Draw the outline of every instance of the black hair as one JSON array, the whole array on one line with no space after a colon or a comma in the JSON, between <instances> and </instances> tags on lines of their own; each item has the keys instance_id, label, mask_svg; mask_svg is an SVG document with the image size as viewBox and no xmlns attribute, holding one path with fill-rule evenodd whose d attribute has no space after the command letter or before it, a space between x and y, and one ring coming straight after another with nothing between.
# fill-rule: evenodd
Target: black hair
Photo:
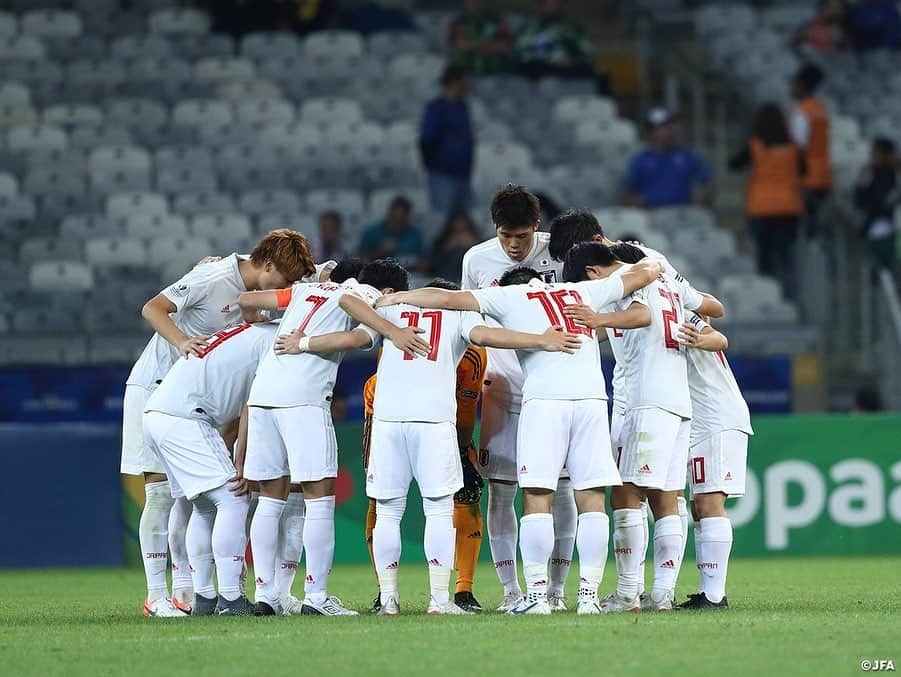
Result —
<instances>
[{"instance_id":1,"label":"black hair","mask_svg":"<svg viewBox=\"0 0 901 677\"><path fill-rule=\"evenodd\" d=\"M360 272L358 279L360 283L369 285L377 289L391 288L395 291L409 291L409 272L393 258L386 258L373 261L365 265Z\"/></svg>"},{"instance_id":2,"label":"black hair","mask_svg":"<svg viewBox=\"0 0 901 677\"><path fill-rule=\"evenodd\" d=\"M576 245L570 249L565 258L563 273L563 277L566 282L577 282L587 280L586 266L601 266L606 267L614 264L618 261L608 246L598 242L583 242Z\"/></svg>"},{"instance_id":3,"label":"black hair","mask_svg":"<svg viewBox=\"0 0 901 677\"><path fill-rule=\"evenodd\" d=\"M409 198L402 195L397 195L390 201L389 206L389 211L399 207L404 209L408 212L412 211L412 203Z\"/></svg>"},{"instance_id":4,"label":"black hair","mask_svg":"<svg viewBox=\"0 0 901 677\"><path fill-rule=\"evenodd\" d=\"M795 81L799 83L807 92L812 93L819 87L824 77L824 73L820 67L811 63L806 63L800 69L795 76Z\"/></svg>"},{"instance_id":5,"label":"black hair","mask_svg":"<svg viewBox=\"0 0 901 677\"><path fill-rule=\"evenodd\" d=\"M625 233L621 233L618 238L619 241L630 243L633 242L642 242L642 238L637 234L630 231L626 231Z\"/></svg>"},{"instance_id":6,"label":"black hair","mask_svg":"<svg viewBox=\"0 0 901 677\"><path fill-rule=\"evenodd\" d=\"M467 73L465 69L458 65L449 65L444 68L440 80L440 84L444 87L461 81L465 79Z\"/></svg>"},{"instance_id":7,"label":"black hair","mask_svg":"<svg viewBox=\"0 0 901 677\"><path fill-rule=\"evenodd\" d=\"M356 257L349 257L341 260L331 272L329 277L330 281L340 284L351 278L358 278L362 270L366 264L363 259Z\"/></svg>"},{"instance_id":8,"label":"black hair","mask_svg":"<svg viewBox=\"0 0 901 677\"><path fill-rule=\"evenodd\" d=\"M647 257L645 252L638 247L627 242L618 242L609 248L612 254L619 260L625 263L633 264Z\"/></svg>"},{"instance_id":9,"label":"black hair","mask_svg":"<svg viewBox=\"0 0 901 677\"><path fill-rule=\"evenodd\" d=\"M457 284L447 279L438 277L428 282L424 287L441 289L449 291L456 291L460 290L460 286Z\"/></svg>"},{"instance_id":10,"label":"black hair","mask_svg":"<svg viewBox=\"0 0 901 677\"><path fill-rule=\"evenodd\" d=\"M493 197L490 208L492 220L496 228L519 228L530 227L540 219L540 203L537 197L526 188L519 185L508 184L497 191Z\"/></svg>"},{"instance_id":11,"label":"black hair","mask_svg":"<svg viewBox=\"0 0 901 677\"><path fill-rule=\"evenodd\" d=\"M519 266L505 272L500 279L498 283L501 287L506 286L519 285L528 283L533 279L541 279L541 275L534 269L526 266Z\"/></svg>"},{"instance_id":12,"label":"black hair","mask_svg":"<svg viewBox=\"0 0 901 677\"><path fill-rule=\"evenodd\" d=\"M568 252L575 244L591 241L597 236L604 237L604 232L596 217L588 210L579 209L575 210L567 210L553 219L550 225L550 231L549 254L553 260L562 261Z\"/></svg>"},{"instance_id":13,"label":"black hair","mask_svg":"<svg viewBox=\"0 0 901 677\"><path fill-rule=\"evenodd\" d=\"M894 141L887 137L881 136L873 139L872 144L876 150L887 154L894 154L896 151L896 145Z\"/></svg>"},{"instance_id":14,"label":"black hair","mask_svg":"<svg viewBox=\"0 0 901 677\"><path fill-rule=\"evenodd\" d=\"M789 144L790 139L784 114L779 105L773 102L767 102L760 105L754 113L752 124L752 136L759 139L767 146L773 146Z\"/></svg>"}]
</instances>

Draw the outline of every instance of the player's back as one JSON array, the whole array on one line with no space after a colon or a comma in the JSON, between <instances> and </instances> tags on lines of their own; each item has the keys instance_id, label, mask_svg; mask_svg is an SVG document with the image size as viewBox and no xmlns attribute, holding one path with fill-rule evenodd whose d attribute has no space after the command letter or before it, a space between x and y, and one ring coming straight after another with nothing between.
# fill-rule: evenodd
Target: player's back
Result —
<instances>
[{"instance_id":1,"label":"player's back","mask_svg":"<svg viewBox=\"0 0 901 677\"><path fill-rule=\"evenodd\" d=\"M484 321L478 313L433 309L424 309L403 304L379 309L380 314L395 325L419 327L426 331L419 336L431 346L427 356L410 357L390 342L384 342L378 369L374 405L375 419L393 421L456 422L456 387L458 366L469 344L469 334L474 327L484 325Z\"/></svg>"},{"instance_id":2,"label":"player's back","mask_svg":"<svg viewBox=\"0 0 901 677\"><path fill-rule=\"evenodd\" d=\"M262 360L251 390L250 404L257 406L286 407L304 405L328 406L340 362L344 354L339 352L323 354L309 353L277 355L271 350ZM381 294L369 285L361 285L355 281L348 281L342 284L328 283L299 283L290 288L290 299L278 328L278 334L288 334L298 329L308 336L315 336L352 329L356 323L340 306L340 299L346 293L354 293L372 305Z\"/></svg>"},{"instance_id":3,"label":"player's back","mask_svg":"<svg viewBox=\"0 0 901 677\"><path fill-rule=\"evenodd\" d=\"M200 355L177 361L148 400L145 411L159 411L175 416L205 420L216 426L220 426L238 417L243 406L246 402L254 375L261 358L271 347L277 331L277 323L241 324L214 334Z\"/></svg>"},{"instance_id":4,"label":"player's back","mask_svg":"<svg viewBox=\"0 0 901 677\"><path fill-rule=\"evenodd\" d=\"M627 388L626 402L630 408L657 407L686 418L691 417L691 404L687 378L686 348L677 340L679 328L684 320L682 289L675 279L664 274L647 286L624 298L618 308L625 309L636 301L648 307L652 324L642 328L623 331L623 353L625 369L623 380Z\"/></svg>"}]
</instances>

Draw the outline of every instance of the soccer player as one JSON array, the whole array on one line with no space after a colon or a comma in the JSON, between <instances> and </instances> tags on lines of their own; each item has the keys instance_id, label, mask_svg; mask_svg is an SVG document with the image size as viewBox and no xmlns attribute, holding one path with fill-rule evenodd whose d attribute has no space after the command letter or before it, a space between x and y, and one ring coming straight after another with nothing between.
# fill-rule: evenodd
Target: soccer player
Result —
<instances>
[{"instance_id":1,"label":"soccer player","mask_svg":"<svg viewBox=\"0 0 901 677\"><path fill-rule=\"evenodd\" d=\"M691 425L688 473L695 530L696 563L700 573L699 592L675 608L692 610L729 609L725 592L728 564L733 539L731 522L725 508L726 499L744 495L747 460L748 437L753 434L748 406L743 397L723 351L728 347L727 337L712 328L698 313L690 313L679 334L680 341L687 346L689 388L691 393L693 416Z\"/></svg>"},{"instance_id":2,"label":"soccer player","mask_svg":"<svg viewBox=\"0 0 901 677\"><path fill-rule=\"evenodd\" d=\"M334 551L334 485L337 474L337 445L330 412L332 390L344 350L366 347L369 343L366 332L355 332L342 350L325 356L307 352L305 343L302 354L282 353L278 346L262 359L249 397L247 457L243 468L247 479L260 481L260 495L250 531L257 581L256 614L261 615L282 614L279 593L274 584L278 526L291 482L303 485L305 512L302 547L306 553L305 599L300 612L305 615L357 615L326 592ZM315 335L349 330L363 316L405 351L427 353L429 346L415 335L420 331L411 327L400 328L384 320L370 308L382 292L408 288L407 272L395 262L383 260L368 264L361 272L359 280L348 280L342 285L332 283L302 284L286 289L241 294L239 304L250 317L260 310L284 310L279 332L287 337L291 332L306 333L307 345Z\"/></svg>"},{"instance_id":3,"label":"soccer player","mask_svg":"<svg viewBox=\"0 0 901 677\"><path fill-rule=\"evenodd\" d=\"M191 615L252 615L253 607L239 589L246 545L245 521L249 503L245 481L241 480L231 460L229 450L218 429L237 422L246 401L256 368L263 354L272 348L278 324L271 322L254 325L242 324L216 333L200 352L176 363L147 400L143 423L145 441L164 469L174 498L187 498L194 507L187 529L186 543L195 593ZM213 583L214 560L218 584L218 595Z\"/></svg>"},{"instance_id":4,"label":"soccer player","mask_svg":"<svg viewBox=\"0 0 901 677\"><path fill-rule=\"evenodd\" d=\"M212 334L240 321L241 314L236 301L243 291L283 287L315 272L308 242L300 233L287 230L269 232L247 257L234 254L217 261L199 265L145 304L142 313L155 332L127 378L123 406L123 440L121 470L123 474L144 475L146 500L139 526L139 538L147 583L147 595L144 606L144 616L174 616L189 612L193 593L184 537L191 506L186 499L180 499L176 508L162 465L144 444L142 420L147 399L177 359L201 352ZM166 577L167 544L172 555L173 591L169 598Z\"/></svg>"},{"instance_id":5,"label":"soccer player","mask_svg":"<svg viewBox=\"0 0 901 677\"><path fill-rule=\"evenodd\" d=\"M681 278L661 275L648 286L615 304L613 317L591 319L579 314L578 321L588 327L630 327L623 332L624 382L627 389L627 410L620 447L615 450L624 485L613 489L615 556L619 577L617 591L604 600L602 611L641 611L638 580L642 534L640 502L647 495L654 520L654 583L650 597L650 608L661 610L670 609L681 559L684 538L676 498L684 490L691 408L685 350L677 338L678 328L683 325L684 308L718 316L724 313L719 302L696 291ZM605 279L631 269L613 257L613 250L624 250L629 244L608 248L598 243L584 243L574 247L567 253L564 274L569 281ZM648 260L641 251L631 247L642 257L640 263Z\"/></svg>"},{"instance_id":6,"label":"soccer player","mask_svg":"<svg viewBox=\"0 0 901 677\"><path fill-rule=\"evenodd\" d=\"M489 543L496 572L504 590L504 599L496 609L504 613L517 604L522 595L516 567L517 526L514 502L517 489L516 438L522 399L523 375L519 362L511 351L489 349L483 392L481 433L478 457L482 472L489 480L487 520ZM462 285L464 291L496 286L504 273L519 266L527 266L536 270L544 281L549 283L562 281L562 263L552 260L548 250L549 235L539 231L540 206L537 197L522 186L507 185L496 193L491 203L491 214L497 236L470 249L463 258ZM549 601L552 611L565 610L564 588L572 558L577 518L571 484L565 471L558 485L553 508L555 543L550 576Z\"/></svg>"},{"instance_id":7,"label":"soccer player","mask_svg":"<svg viewBox=\"0 0 901 677\"><path fill-rule=\"evenodd\" d=\"M480 311L494 318L500 325L527 333L558 325L587 337L573 356L517 351L524 375L523 400L517 439L518 482L523 491L520 547L528 593L508 614L551 614L548 598L548 567L554 544L554 526L551 512L554 495L563 466L568 468L579 514L576 538L580 561L579 614L600 614L597 593L606 559L609 525L604 509L604 487L621 484L610 450L605 388L598 345L593 332L561 316L562 309L571 302L582 303L598 310L651 283L663 269L659 262L650 261L634 266L612 278L574 284L548 284L535 269L518 268L503 275L500 287L458 292L428 289L387 296L380 303L407 303L415 306ZM616 261L606 247L595 245L606 252L608 266Z\"/></svg>"}]
</instances>

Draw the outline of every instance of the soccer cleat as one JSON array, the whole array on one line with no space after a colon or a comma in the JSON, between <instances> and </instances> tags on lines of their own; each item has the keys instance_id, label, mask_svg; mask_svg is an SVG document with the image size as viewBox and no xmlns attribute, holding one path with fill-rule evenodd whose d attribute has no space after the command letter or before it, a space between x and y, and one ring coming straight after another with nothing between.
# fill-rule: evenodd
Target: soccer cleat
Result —
<instances>
[{"instance_id":1,"label":"soccer cleat","mask_svg":"<svg viewBox=\"0 0 901 677\"><path fill-rule=\"evenodd\" d=\"M597 599L589 599L580 599L578 603L577 612L578 615L597 615L603 613Z\"/></svg>"},{"instance_id":2,"label":"soccer cleat","mask_svg":"<svg viewBox=\"0 0 901 677\"><path fill-rule=\"evenodd\" d=\"M171 601L174 607L186 615L192 615L192 601L184 601L177 599L173 597Z\"/></svg>"},{"instance_id":3,"label":"soccer cleat","mask_svg":"<svg viewBox=\"0 0 901 677\"><path fill-rule=\"evenodd\" d=\"M479 602L474 596L471 591L462 591L455 594L454 599L454 603L459 607L465 611L476 613L480 613L483 609Z\"/></svg>"},{"instance_id":4,"label":"soccer cleat","mask_svg":"<svg viewBox=\"0 0 901 677\"><path fill-rule=\"evenodd\" d=\"M705 593L689 594L687 601L672 608L679 610L701 611L712 610L728 610L729 607L727 598L724 596L719 603L712 602L707 598Z\"/></svg>"},{"instance_id":5,"label":"soccer cleat","mask_svg":"<svg viewBox=\"0 0 901 677\"><path fill-rule=\"evenodd\" d=\"M455 602L448 600L447 602L441 603L436 602L434 598L430 596L430 601L427 611L427 615L433 616L438 615L474 615L474 612L465 610L458 606Z\"/></svg>"},{"instance_id":6,"label":"soccer cleat","mask_svg":"<svg viewBox=\"0 0 901 677\"><path fill-rule=\"evenodd\" d=\"M283 615L283 611L280 602L258 600L254 606L254 616L279 616Z\"/></svg>"},{"instance_id":7,"label":"soccer cleat","mask_svg":"<svg viewBox=\"0 0 901 677\"><path fill-rule=\"evenodd\" d=\"M215 610L216 616L243 616L262 615L257 613L257 606L260 604L255 605L251 604L245 596L240 596L235 600L229 601L220 596ZM272 614L263 614L267 616Z\"/></svg>"},{"instance_id":8,"label":"soccer cleat","mask_svg":"<svg viewBox=\"0 0 901 677\"><path fill-rule=\"evenodd\" d=\"M195 594L195 598L192 608L191 615L196 616L209 616L214 615L217 606L218 598L207 598L199 594Z\"/></svg>"},{"instance_id":9,"label":"soccer cleat","mask_svg":"<svg viewBox=\"0 0 901 677\"><path fill-rule=\"evenodd\" d=\"M384 603L379 603L379 611L376 613L380 616L399 616L399 602L396 596L390 595Z\"/></svg>"},{"instance_id":10,"label":"soccer cleat","mask_svg":"<svg viewBox=\"0 0 901 677\"><path fill-rule=\"evenodd\" d=\"M370 614L378 614L381 610L382 606L379 592L375 597L369 610Z\"/></svg>"},{"instance_id":11,"label":"soccer cleat","mask_svg":"<svg viewBox=\"0 0 901 677\"><path fill-rule=\"evenodd\" d=\"M302 611L303 603L293 595L289 594L284 596L279 600L282 608L282 615L286 616L297 615L301 615Z\"/></svg>"},{"instance_id":12,"label":"soccer cleat","mask_svg":"<svg viewBox=\"0 0 901 677\"><path fill-rule=\"evenodd\" d=\"M334 596L330 596L320 603L315 603L307 599L302 602L301 615L343 616L358 616L358 612L345 608L340 599Z\"/></svg>"},{"instance_id":13,"label":"soccer cleat","mask_svg":"<svg viewBox=\"0 0 901 677\"><path fill-rule=\"evenodd\" d=\"M600 603L600 611L605 614L611 613L634 612L640 612L642 608L638 595L631 598L626 598L619 596L616 592L604 598Z\"/></svg>"},{"instance_id":14,"label":"soccer cleat","mask_svg":"<svg viewBox=\"0 0 901 677\"><path fill-rule=\"evenodd\" d=\"M502 602L497 606L496 611L503 613L507 613L512 609L518 605L523 598L522 592L514 592L512 593L506 593Z\"/></svg>"},{"instance_id":15,"label":"soccer cleat","mask_svg":"<svg viewBox=\"0 0 901 677\"><path fill-rule=\"evenodd\" d=\"M535 594L531 594L522 598L517 604L507 612L510 615L550 615L552 612L546 597Z\"/></svg>"},{"instance_id":16,"label":"soccer cleat","mask_svg":"<svg viewBox=\"0 0 901 677\"><path fill-rule=\"evenodd\" d=\"M552 612L564 612L568 610L565 602L565 596L552 593L548 593L547 600Z\"/></svg>"},{"instance_id":17,"label":"soccer cleat","mask_svg":"<svg viewBox=\"0 0 901 677\"><path fill-rule=\"evenodd\" d=\"M674 607L670 594L667 594L662 600L658 601L655 600L652 594L648 594L641 602L642 611L671 611Z\"/></svg>"},{"instance_id":18,"label":"soccer cleat","mask_svg":"<svg viewBox=\"0 0 901 677\"><path fill-rule=\"evenodd\" d=\"M163 598L152 602L145 600L142 614L146 617L160 617L181 618L186 617L190 614L190 610L187 612L175 605L171 599L167 598Z\"/></svg>"}]
</instances>

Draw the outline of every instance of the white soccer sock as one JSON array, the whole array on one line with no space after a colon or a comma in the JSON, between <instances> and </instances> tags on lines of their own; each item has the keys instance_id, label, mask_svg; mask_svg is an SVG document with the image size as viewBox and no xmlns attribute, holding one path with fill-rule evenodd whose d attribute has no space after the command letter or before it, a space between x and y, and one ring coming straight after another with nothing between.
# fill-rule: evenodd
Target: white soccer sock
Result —
<instances>
[{"instance_id":1,"label":"white soccer sock","mask_svg":"<svg viewBox=\"0 0 901 677\"><path fill-rule=\"evenodd\" d=\"M212 535L212 548L215 560L219 595L228 601L235 601L241 594L241 577L243 568L247 542L245 526L248 501L246 497L237 496L224 485L207 493L216 506L216 515Z\"/></svg>"},{"instance_id":2,"label":"white soccer sock","mask_svg":"<svg viewBox=\"0 0 901 677\"><path fill-rule=\"evenodd\" d=\"M185 541L187 528L193 507L191 502L184 497L174 498L174 503L170 511L168 527L168 544L170 553L172 573L172 597L181 602L193 601L193 585L187 549Z\"/></svg>"},{"instance_id":3,"label":"white soccer sock","mask_svg":"<svg viewBox=\"0 0 901 677\"><path fill-rule=\"evenodd\" d=\"M398 566L402 548L400 525L405 511L406 497L398 497L390 499L376 500L376 523L372 534L373 555L380 588L380 600L384 605L390 595L398 599Z\"/></svg>"},{"instance_id":4,"label":"white soccer sock","mask_svg":"<svg viewBox=\"0 0 901 677\"><path fill-rule=\"evenodd\" d=\"M646 499L640 503L642 515L642 538L640 548L640 562L638 570L638 590L639 594L644 594L645 590L646 572L646 562L650 536L650 531L649 522L651 515L650 507Z\"/></svg>"},{"instance_id":5,"label":"white soccer sock","mask_svg":"<svg viewBox=\"0 0 901 677\"><path fill-rule=\"evenodd\" d=\"M578 515L577 545L580 577L579 598L597 599L597 589L602 581L609 543L609 518L604 512L590 512Z\"/></svg>"},{"instance_id":6,"label":"white soccer sock","mask_svg":"<svg viewBox=\"0 0 901 677\"><path fill-rule=\"evenodd\" d=\"M517 544L517 526L514 502L518 486L492 482L489 487L487 515L487 527L492 558L499 581L503 585L505 594L522 594L518 578L516 550Z\"/></svg>"},{"instance_id":7,"label":"white soccer sock","mask_svg":"<svg viewBox=\"0 0 901 677\"><path fill-rule=\"evenodd\" d=\"M548 513L533 513L522 517L520 521L520 547L523 563L523 570L526 582L527 593L532 600L546 598L548 585L548 565L554 543L554 527L552 515Z\"/></svg>"},{"instance_id":8,"label":"white soccer sock","mask_svg":"<svg viewBox=\"0 0 901 677\"><path fill-rule=\"evenodd\" d=\"M639 594L639 580L640 564L643 558L641 550L643 534L643 517L641 509L618 509L613 512L614 532L614 552L618 575L617 592L621 597L631 599Z\"/></svg>"},{"instance_id":9,"label":"white soccer sock","mask_svg":"<svg viewBox=\"0 0 901 677\"><path fill-rule=\"evenodd\" d=\"M696 546L698 550L697 563L700 574L700 584L699 591L705 594L708 600L715 603L720 602L725 595L726 582L729 558L733 541L733 534L731 522L728 517L712 517L700 520L701 527Z\"/></svg>"},{"instance_id":10,"label":"white soccer sock","mask_svg":"<svg viewBox=\"0 0 901 677\"><path fill-rule=\"evenodd\" d=\"M453 525L454 504L452 494L437 498L423 498L423 508L425 516L424 549L429 568L430 592L433 599L440 605L449 601L449 584L451 571L454 565L455 537L456 531Z\"/></svg>"},{"instance_id":11,"label":"white soccer sock","mask_svg":"<svg viewBox=\"0 0 901 677\"><path fill-rule=\"evenodd\" d=\"M194 592L208 599L216 598L216 591L213 580L214 560L212 544L213 523L217 521L215 505L205 496L198 496L187 527L185 541Z\"/></svg>"},{"instance_id":12,"label":"white soccer sock","mask_svg":"<svg viewBox=\"0 0 901 677\"><path fill-rule=\"evenodd\" d=\"M567 478L559 478L552 506L552 511L554 526L555 542L550 561L550 575L549 592L562 597L572 561L576 537L578 514L575 503L571 481Z\"/></svg>"},{"instance_id":13,"label":"white soccer sock","mask_svg":"<svg viewBox=\"0 0 901 677\"><path fill-rule=\"evenodd\" d=\"M303 492L291 492L288 496L279 524L278 547L275 575L275 583L281 598L290 595L303 549L303 532L305 517L305 509Z\"/></svg>"},{"instance_id":14,"label":"white soccer sock","mask_svg":"<svg viewBox=\"0 0 901 677\"><path fill-rule=\"evenodd\" d=\"M277 550L278 528L280 517L285 505L285 501L278 499L260 496L258 502L250 528L250 536L256 582L256 601L274 602L278 600L278 592L274 584L274 573Z\"/></svg>"},{"instance_id":15,"label":"white soccer sock","mask_svg":"<svg viewBox=\"0 0 901 677\"><path fill-rule=\"evenodd\" d=\"M166 597L168 593L166 574L167 563L168 530L169 516L173 501L168 481L145 483L145 505L141 515L139 526L139 540L143 561L147 586L147 601L152 602Z\"/></svg>"},{"instance_id":16,"label":"white soccer sock","mask_svg":"<svg viewBox=\"0 0 901 677\"><path fill-rule=\"evenodd\" d=\"M669 515L656 521L654 528L654 579L651 597L656 601L661 601L667 596L672 596L674 592L680 564L680 556L682 545L682 534L681 521L678 515Z\"/></svg>"},{"instance_id":17,"label":"white soccer sock","mask_svg":"<svg viewBox=\"0 0 901 677\"><path fill-rule=\"evenodd\" d=\"M316 499L305 499L306 515L303 538L303 545L306 555L306 570L305 595L311 602L319 604L325 601L327 594L328 577L333 563L335 544L334 522L335 496L327 496Z\"/></svg>"},{"instance_id":18,"label":"white soccer sock","mask_svg":"<svg viewBox=\"0 0 901 677\"><path fill-rule=\"evenodd\" d=\"M684 554L687 543L689 524L689 513L686 500L682 495L677 498L677 508L680 519L683 538L680 560L684 558Z\"/></svg>"}]
</instances>

